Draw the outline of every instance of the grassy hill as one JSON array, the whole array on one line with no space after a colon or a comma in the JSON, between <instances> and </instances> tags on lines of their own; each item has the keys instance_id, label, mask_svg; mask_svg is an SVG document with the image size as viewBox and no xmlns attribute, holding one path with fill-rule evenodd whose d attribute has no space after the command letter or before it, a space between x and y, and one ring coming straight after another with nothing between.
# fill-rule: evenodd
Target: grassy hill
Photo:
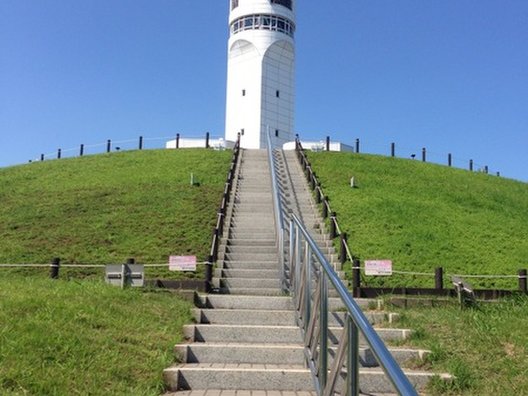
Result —
<instances>
[{"instance_id":1,"label":"grassy hill","mask_svg":"<svg viewBox=\"0 0 528 396\"><path fill-rule=\"evenodd\" d=\"M349 242L353 252L362 259L392 259L396 270L434 273L434 268L442 266L449 274L517 274L518 269L528 268L528 184L507 179L416 161L369 155L330 152L314 153L309 152L308 156L325 192L329 196L332 209L337 212L339 222L344 231L349 234ZM387 278L367 278L368 285L434 286L433 278L394 275ZM476 286L517 288L517 280L470 280ZM354 176L359 188L352 189L350 185L350 177Z\"/></svg>"},{"instance_id":2,"label":"grassy hill","mask_svg":"<svg viewBox=\"0 0 528 396\"><path fill-rule=\"evenodd\" d=\"M176 298L168 292L146 292L142 290L114 288L99 281L54 281L37 277L22 277L0 271L0 395L160 395L164 390L162 370L174 363L173 345L182 340L182 325L191 321L190 308L191 304Z\"/></svg>"},{"instance_id":3,"label":"grassy hill","mask_svg":"<svg viewBox=\"0 0 528 396\"><path fill-rule=\"evenodd\" d=\"M181 150L157 150L126 152L50 161L0 169L0 263L49 263L53 257L60 257L63 263L103 264L124 262L128 257L135 257L139 263L166 263L170 254L196 254L201 261L206 258L210 247L211 235L232 152L200 149ZM200 181L200 186L190 186L191 172Z\"/></svg>"}]
</instances>

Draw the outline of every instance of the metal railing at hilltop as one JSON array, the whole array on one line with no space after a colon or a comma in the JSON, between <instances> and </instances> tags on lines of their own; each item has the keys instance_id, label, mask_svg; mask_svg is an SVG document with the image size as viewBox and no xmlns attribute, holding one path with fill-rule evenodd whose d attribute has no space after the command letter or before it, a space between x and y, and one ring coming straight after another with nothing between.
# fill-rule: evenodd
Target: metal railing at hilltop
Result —
<instances>
[{"instance_id":1,"label":"metal railing at hilltop","mask_svg":"<svg viewBox=\"0 0 528 396\"><path fill-rule=\"evenodd\" d=\"M294 301L297 322L304 337L305 357L313 378L316 391L321 396L330 396L337 392L347 396L358 396L360 391L359 366L359 335L361 334L397 392L402 395L417 395L416 391L366 317L313 239L297 216L292 213L289 222L289 249L285 249L286 228L284 222L279 186L273 159L273 147L268 133L268 157L270 165L277 235L277 246L279 253L281 269L281 286L290 291ZM335 335L329 325L329 316L336 313L330 311L329 286L333 286L344 309L341 313L345 316L344 327L338 342L338 350L329 368L329 361L334 352L329 346L330 338ZM344 375L345 381L340 384Z\"/></svg>"}]
</instances>

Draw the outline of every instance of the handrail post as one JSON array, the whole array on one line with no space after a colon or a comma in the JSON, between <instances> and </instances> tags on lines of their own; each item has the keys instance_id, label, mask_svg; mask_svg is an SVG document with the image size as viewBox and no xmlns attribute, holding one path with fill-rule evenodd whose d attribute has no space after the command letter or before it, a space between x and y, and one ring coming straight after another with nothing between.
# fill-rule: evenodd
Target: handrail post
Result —
<instances>
[{"instance_id":1,"label":"handrail post","mask_svg":"<svg viewBox=\"0 0 528 396\"><path fill-rule=\"evenodd\" d=\"M347 331L348 337L347 341L348 345L347 368L348 369L347 378L347 396L359 396L359 334L357 326L353 322L349 314L347 314Z\"/></svg>"},{"instance_id":2,"label":"handrail post","mask_svg":"<svg viewBox=\"0 0 528 396\"><path fill-rule=\"evenodd\" d=\"M306 330L310 319L311 313L311 274L312 258L311 249L307 241L305 243L305 260L304 264L305 268L305 277L304 281L305 291L304 295L305 303L305 311L303 316L304 329Z\"/></svg>"},{"instance_id":3,"label":"handrail post","mask_svg":"<svg viewBox=\"0 0 528 396\"><path fill-rule=\"evenodd\" d=\"M335 239L337 235L336 228L336 223L335 225L336 219L336 212L332 212L330 216L330 239Z\"/></svg>"},{"instance_id":4,"label":"handrail post","mask_svg":"<svg viewBox=\"0 0 528 396\"><path fill-rule=\"evenodd\" d=\"M289 262L290 284L290 290L294 290L297 286L296 280L294 275L296 269L294 264L295 242L294 237L295 239L295 234L293 228L293 221L290 217L289 226Z\"/></svg>"},{"instance_id":5,"label":"handrail post","mask_svg":"<svg viewBox=\"0 0 528 396\"><path fill-rule=\"evenodd\" d=\"M353 294L354 298L358 298L361 297L360 294L361 281L360 274L360 262L358 259L354 259L353 261L352 278L352 284Z\"/></svg>"},{"instance_id":6,"label":"handrail post","mask_svg":"<svg viewBox=\"0 0 528 396\"><path fill-rule=\"evenodd\" d=\"M320 301L320 311L319 315L320 325L320 347L319 374L320 388L323 389L326 387L328 370L328 282L325 274L322 269L320 272L320 292L321 296Z\"/></svg>"},{"instance_id":7,"label":"handrail post","mask_svg":"<svg viewBox=\"0 0 528 396\"><path fill-rule=\"evenodd\" d=\"M343 264L346 262L347 254L346 243L347 245L347 234L344 232L342 232L340 236L340 246L339 259L341 264Z\"/></svg>"},{"instance_id":8,"label":"handrail post","mask_svg":"<svg viewBox=\"0 0 528 396\"><path fill-rule=\"evenodd\" d=\"M527 273L528 271L526 269L522 269L518 271L519 277L519 288L522 293L527 294L528 294L528 284Z\"/></svg>"}]
</instances>

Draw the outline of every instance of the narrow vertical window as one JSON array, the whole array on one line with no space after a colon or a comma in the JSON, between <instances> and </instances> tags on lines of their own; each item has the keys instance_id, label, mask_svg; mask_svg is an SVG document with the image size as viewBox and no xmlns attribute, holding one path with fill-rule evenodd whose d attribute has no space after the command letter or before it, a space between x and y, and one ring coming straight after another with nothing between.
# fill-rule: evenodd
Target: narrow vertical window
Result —
<instances>
[{"instance_id":1,"label":"narrow vertical window","mask_svg":"<svg viewBox=\"0 0 528 396\"><path fill-rule=\"evenodd\" d=\"M278 137L279 135L279 131L277 128L275 131L275 137Z\"/></svg>"},{"instance_id":2,"label":"narrow vertical window","mask_svg":"<svg viewBox=\"0 0 528 396\"><path fill-rule=\"evenodd\" d=\"M279 98L280 96L280 92L278 89L276 92L276 97Z\"/></svg>"},{"instance_id":3,"label":"narrow vertical window","mask_svg":"<svg viewBox=\"0 0 528 396\"><path fill-rule=\"evenodd\" d=\"M244 88L242 91L242 96L246 96L246 91Z\"/></svg>"},{"instance_id":4,"label":"narrow vertical window","mask_svg":"<svg viewBox=\"0 0 528 396\"><path fill-rule=\"evenodd\" d=\"M244 129L241 129L240 133L242 137L244 134Z\"/></svg>"}]
</instances>

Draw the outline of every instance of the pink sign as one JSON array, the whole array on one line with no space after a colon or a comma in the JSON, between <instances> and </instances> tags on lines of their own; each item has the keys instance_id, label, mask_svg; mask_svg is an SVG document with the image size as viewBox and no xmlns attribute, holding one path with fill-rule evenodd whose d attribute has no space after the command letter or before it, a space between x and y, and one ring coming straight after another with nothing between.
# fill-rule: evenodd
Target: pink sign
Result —
<instances>
[{"instance_id":1,"label":"pink sign","mask_svg":"<svg viewBox=\"0 0 528 396\"><path fill-rule=\"evenodd\" d=\"M196 271L197 260L196 256L169 256L169 270L174 271Z\"/></svg>"},{"instance_id":2,"label":"pink sign","mask_svg":"<svg viewBox=\"0 0 528 396\"><path fill-rule=\"evenodd\" d=\"M392 275L392 260L366 260L365 263L365 275L389 276Z\"/></svg>"}]
</instances>

